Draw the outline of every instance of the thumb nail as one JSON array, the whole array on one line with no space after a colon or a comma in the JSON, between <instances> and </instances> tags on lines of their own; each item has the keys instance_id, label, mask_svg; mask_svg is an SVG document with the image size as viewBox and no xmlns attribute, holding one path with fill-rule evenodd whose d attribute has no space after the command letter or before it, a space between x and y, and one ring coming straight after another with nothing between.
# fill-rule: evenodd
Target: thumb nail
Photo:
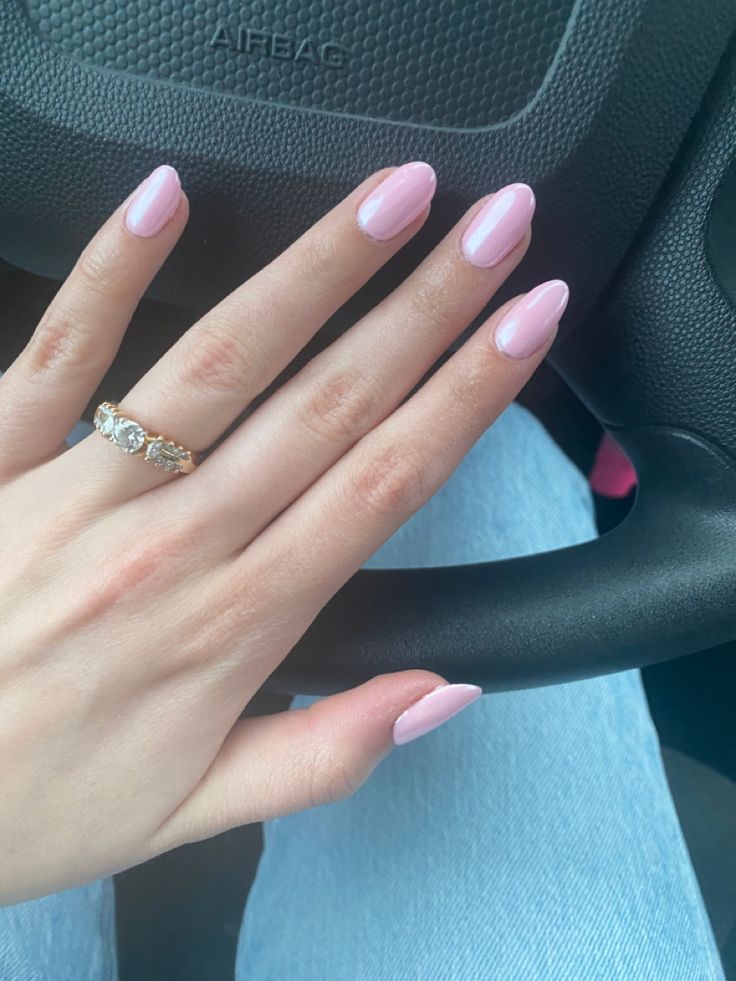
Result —
<instances>
[{"instance_id":1,"label":"thumb nail","mask_svg":"<svg viewBox=\"0 0 736 981\"><path fill-rule=\"evenodd\" d=\"M403 745L435 729L450 719L480 697L482 690L479 686L467 684L445 684L431 691L406 709L395 722L393 728L393 740L395 745Z\"/></svg>"}]
</instances>

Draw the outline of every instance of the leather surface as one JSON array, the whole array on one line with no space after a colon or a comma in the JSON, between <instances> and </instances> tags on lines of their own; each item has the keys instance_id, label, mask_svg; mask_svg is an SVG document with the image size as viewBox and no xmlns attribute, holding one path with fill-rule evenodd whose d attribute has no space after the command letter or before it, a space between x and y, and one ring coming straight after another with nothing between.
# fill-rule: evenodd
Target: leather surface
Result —
<instances>
[{"instance_id":1,"label":"leather surface","mask_svg":"<svg viewBox=\"0 0 736 981\"><path fill-rule=\"evenodd\" d=\"M449 0L288 0L278 3L211 0L170 4L133 0L26 0L29 18L39 36L65 54L94 66L289 105L376 118L456 128L481 127L502 121L524 108L540 87L561 42L574 0L525 0L466 0L462 4Z\"/></svg>"}]
</instances>

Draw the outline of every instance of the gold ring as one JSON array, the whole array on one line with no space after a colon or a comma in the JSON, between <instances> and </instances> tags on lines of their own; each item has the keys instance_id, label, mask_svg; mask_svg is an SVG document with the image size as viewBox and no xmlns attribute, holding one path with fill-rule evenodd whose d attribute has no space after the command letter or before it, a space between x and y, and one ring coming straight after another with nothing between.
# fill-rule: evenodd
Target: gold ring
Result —
<instances>
[{"instance_id":1,"label":"gold ring","mask_svg":"<svg viewBox=\"0 0 736 981\"><path fill-rule=\"evenodd\" d=\"M193 471L199 463L198 455L177 444L167 437L160 434L152 435L145 431L137 422L121 412L116 403L104 402L97 407L94 417L94 425L101 435L130 455L142 454L145 460L167 471L185 474Z\"/></svg>"}]
</instances>

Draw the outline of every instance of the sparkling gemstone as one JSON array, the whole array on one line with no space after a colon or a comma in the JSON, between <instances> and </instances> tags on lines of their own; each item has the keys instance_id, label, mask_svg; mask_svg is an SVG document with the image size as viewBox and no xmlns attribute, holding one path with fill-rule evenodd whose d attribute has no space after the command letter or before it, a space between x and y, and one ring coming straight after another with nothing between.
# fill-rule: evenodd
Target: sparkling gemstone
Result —
<instances>
[{"instance_id":1,"label":"sparkling gemstone","mask_svg":"<svg viewBox=\"0 0 736 981\"><path fill-rule=\"evenodd\" d=\"M168 471L172 472L181 471L183 463L189 460L189 453L172 443L158 437L147 445L145 458L150 461Z\"/></svg>"},{"instance_id":2,"label":"sparkling gemstone","mask_svg":"<svg viewBox=\"0 0 736 981\"><path fill-rule=\"evenodd\" d=\"M113 438L117 445L126 452L131 453L136 453L143 445L145 441L145 432L137 423L124 417L116 417L113 429Z\"/></svg>"},{"instance_id":3,"label":"sparkling gemstone","mask_svg":"<svg viewBox=\"0 0 736 981\"><path fill-rule=\"evenodd\" d=\"M114 414L112 409L108 406L103 404L98 407L95 413L94 419L94 423L97 429L104 435L108 437L112 435L114 423Z\"/></svg>"}]
</instances>

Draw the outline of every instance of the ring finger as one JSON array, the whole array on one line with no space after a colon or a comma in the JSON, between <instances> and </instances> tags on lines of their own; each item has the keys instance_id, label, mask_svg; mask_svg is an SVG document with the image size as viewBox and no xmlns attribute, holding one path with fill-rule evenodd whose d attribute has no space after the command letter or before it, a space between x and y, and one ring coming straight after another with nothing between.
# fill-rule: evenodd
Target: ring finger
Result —
<instances>
[{"instance_id":1,"label":"ring finger","mask_svg":"<svg viewBox=\"0 0 736 981\"><path fill-rule=\"evenodd\" d=\"M22 471L60 453L64 447L64 440L78 419L114 357L134 311L149 284L179 238L188 218L188 204L175 169L165 166L157 168L110 217L86 247L50 305L28 343L0 381L0 425L5 450L0 468L0 473Z\"/></svg>"},{"instance_id":2,"label":"ring finger","mask_svg":"<svg viewBox=\"0 0 736 981\"><path fill-rule=\"evenodd\" d=\"M120 402L120 412L139 423L147 433L164 434L192 451L203 451L222 434L244 409L273 381L332 314L422 226L436 185L434 171L426 163L414 162L393 170L373 174L286 250L215 307L183 335ZM87 466L95 471L97 489L104 482L103 497L127 498L155 486L168 478L165 471L114 452L100 439L80 443L78 457L72 461L74 467Z\"/></svg>"}]
</instances>

